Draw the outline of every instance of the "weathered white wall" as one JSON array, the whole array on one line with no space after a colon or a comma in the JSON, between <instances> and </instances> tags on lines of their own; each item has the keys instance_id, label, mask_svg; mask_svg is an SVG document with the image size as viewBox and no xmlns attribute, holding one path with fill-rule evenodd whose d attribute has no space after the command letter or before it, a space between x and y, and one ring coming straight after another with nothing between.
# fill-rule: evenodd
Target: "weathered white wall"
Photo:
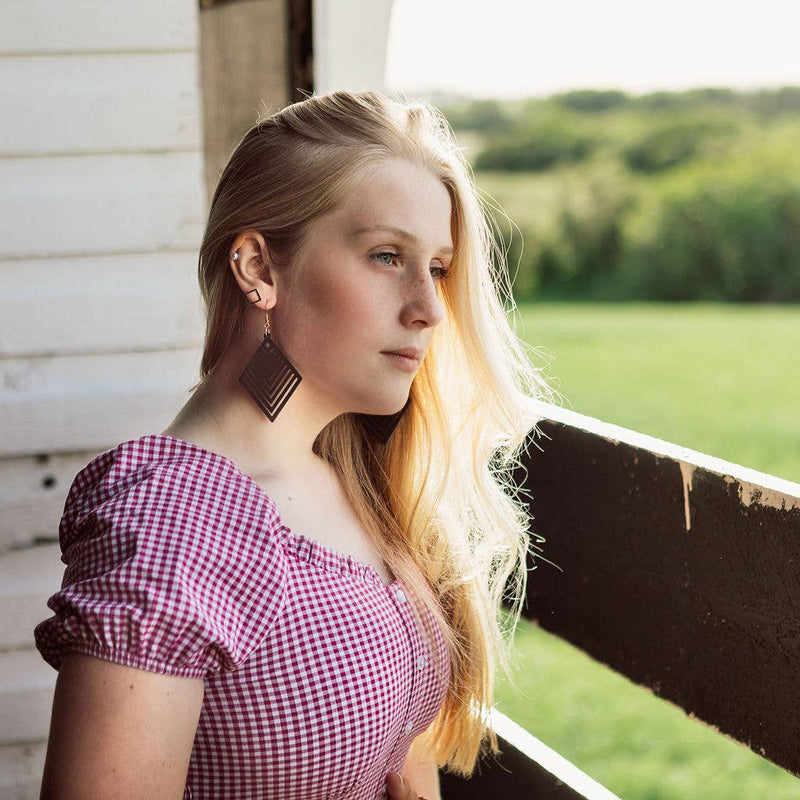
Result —
<instances>
[{"instance_id":1,"label":"weathered white wall","mask_svg":"<svg viewBox=\"0 0 800 800\"><path fill-rule=\"evenodd\" d=\"M60 584L63 568L55 538L66 492L74 475L93 455L127 438L161 430L168 424L196 377L202 333L201 308L196 279L196 259L206 207L201 136L197 0L2 0L0 7L0 259L0 737L0 798L37 798L55 674L33 648L32 627L49 613L44 601Z\"/></svg>"},{"instance_id":2,"label":"weathered white wall","mask_svg":"<svg viewBox=\"0 0 800 800\"><path fill-rule=\"evenodd\" d=\"M385 64L392 0L313 0L313 16L314 82L315 92L322 93L337 89L360 90L369 89L384 90Z\"/></svg>"}]
</instances>

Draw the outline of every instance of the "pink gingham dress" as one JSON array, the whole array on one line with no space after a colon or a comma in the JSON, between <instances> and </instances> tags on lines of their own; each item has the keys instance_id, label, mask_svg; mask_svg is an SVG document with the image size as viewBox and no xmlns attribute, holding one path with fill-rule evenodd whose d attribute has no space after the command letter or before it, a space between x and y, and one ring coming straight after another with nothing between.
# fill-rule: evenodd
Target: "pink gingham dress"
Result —
<instances>
[{"instance_id":1,"label":"pink gingham dress","mask_svg":"<svg viewBox=\"0 0 800 800\"><path fill-rule=\"evenodd\" d=\"M189 765L184 800L377 800L383 796L387 773L401 770L412 739L427 728L441 707L448 686L450 665L440 629L432 652L418 631L399 579L386 586L373 567L286 528L268 494L227 458L161 433L122 443L92 459L75 477L67 498L59 532L65 570L62 588L47 601L54 615L35 626L35 643L43 658L57 670L69 650L160 673L204 679L205 693Z\"/></svg>"}]
</instances>

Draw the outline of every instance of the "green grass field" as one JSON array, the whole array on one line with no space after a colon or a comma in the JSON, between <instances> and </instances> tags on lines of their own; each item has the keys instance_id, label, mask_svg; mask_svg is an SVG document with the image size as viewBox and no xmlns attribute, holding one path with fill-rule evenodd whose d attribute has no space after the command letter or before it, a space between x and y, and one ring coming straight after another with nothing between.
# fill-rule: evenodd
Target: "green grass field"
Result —
<instances>
[{"instance_id":1,"label":"green grass field","mask_svg":"<svg viewBox=\"0 0 800 800\"><path fill-rule=\"evenodd\" d=\"M546 348L553 358L549 368L553 383L565 397L564 404L573 410L800 483L800 309L796 306L756 306L696 304L549 304L520 306L517 333L530 344Z\"/></svg>"},{"instance_id":2,"label":"green grass field","mask_svg":"<svg viewBox=\"0 0 800 800\"><path fill-rule=\"evenodd\" d=\"M553 357L548 371L568 408L800 483L800 417L795 410L800 391L800 308L703 305L606 305L550 304L520 306L516 331L533 346L546 348ZM714 731L563 642L526 622L518 629L515 652L515 691L504 680L498 688L497 707L625 800L763 800L785 800L800 797L800 780Z\"/></svg>"}]
</instances>

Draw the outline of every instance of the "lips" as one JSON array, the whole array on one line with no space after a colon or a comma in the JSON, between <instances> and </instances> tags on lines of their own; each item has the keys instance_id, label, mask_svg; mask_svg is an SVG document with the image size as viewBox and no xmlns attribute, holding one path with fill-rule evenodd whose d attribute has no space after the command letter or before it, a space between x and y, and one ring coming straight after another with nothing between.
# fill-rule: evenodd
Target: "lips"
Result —
<instances>
[{"instance_id":1,"label":"lips","mask_svg":"<svg viewBox=\"0 0 800 800\"><path fill-rule=\"evenodd\" d=\"M423 353L422 349L411 347L404 347L406 348L401 348L391 351L383 351L383 353L400 355L408 358L412 358L418 361L421 360Z\"/></svg>"}]
</instances>

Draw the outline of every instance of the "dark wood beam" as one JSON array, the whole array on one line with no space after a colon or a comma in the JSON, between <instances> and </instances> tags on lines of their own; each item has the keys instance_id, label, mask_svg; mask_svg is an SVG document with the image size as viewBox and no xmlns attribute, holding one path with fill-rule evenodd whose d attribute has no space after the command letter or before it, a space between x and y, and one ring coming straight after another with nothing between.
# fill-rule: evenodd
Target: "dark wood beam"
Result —
<instances>
[{"instance_id":1,"label":"dark wood beam","mask_svg":"<svg viewBox=\"0 0 800 800\"><path fill-rule=\"evenodd\" d=\"M569 412L561 412L561 418L542 423L541 430L548 437L529 447L528 476L516 475L529 493L534 532L546 538L541 554L558 568L539 558L529 577L526 616L614 669L793 773L800 776L800 612L800 486Z\"/></svg>"}]
</instances>

